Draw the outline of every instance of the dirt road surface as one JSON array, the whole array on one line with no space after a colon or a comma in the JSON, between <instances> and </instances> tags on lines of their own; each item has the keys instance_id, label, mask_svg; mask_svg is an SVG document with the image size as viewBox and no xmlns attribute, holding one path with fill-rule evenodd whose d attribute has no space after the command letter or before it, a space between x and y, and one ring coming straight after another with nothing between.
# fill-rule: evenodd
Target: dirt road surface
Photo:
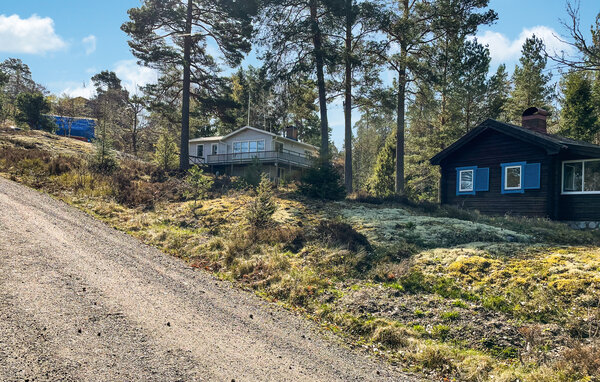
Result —
<instances>
[{"instance_id":1,"label":"dirt road surface","mask_svg":"<svg viewBox=\"0 0 600 382\"><path fill-rule=\"evenodd\" d=\"M347 349L333 338L316 332L314 324L214 278L205 272L192 269L179 260L161 253L67 205L35 191L0 178L0 381L319 381L415 381L384 363L367 358L366 354Z\"/></svg>"}]
</instances>

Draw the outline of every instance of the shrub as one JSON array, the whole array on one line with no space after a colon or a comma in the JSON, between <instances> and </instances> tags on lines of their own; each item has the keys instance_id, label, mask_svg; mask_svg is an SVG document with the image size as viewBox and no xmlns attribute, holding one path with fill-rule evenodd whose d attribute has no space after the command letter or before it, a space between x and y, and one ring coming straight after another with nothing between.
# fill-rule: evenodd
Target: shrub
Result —
<instances>
[{"instance_id":1,"label":"shrub","mask_svg":"<svg viewBox=\"0 0 600 382\"><path fill-rule=\"evenodd\" d=\"M177 167L178 157L179 152L177 144L171 133L166 130L161 133L161 134L155 146L154 161L157 166L162 170L166 172L173 169Z\"/></svg>"},{"instance_id":2,"label":"shrub","mask_svg":"<svg viewBox=\"0 0 600 382\"><path fill-rule=\"evenodd\" d=\"M247 185L254 187L258 187L262 179L263 170L262 165L259 159L255 157L250 164L246 167L243 178Z\"/></svg>"},{"instance_id":3,"label":"shrub","mask_svg":"<svg viewBox=\"0 0 600 382\"><path fill-rule=\"evenodd\" d=\"M142 206L148 208L153 206L155 201L155 189L152 184L144 181L138 181L134 180L125 173L120 171L112 175L112 180L115 192L115 198L118 203L131 207L135 207Z\"/></svg>"},{"instance_id":4,"label":"shrub","mask_svg":"<svg viewBox=\"0 0 600 382\"><path fill-rule=\"evenodd\" d=\"M408 342L409 333L407 329L401 327L391 326L382 326L377 328L374 333L372 338L373 342L381 343L381 344L394 349L407 346Z\"/></svg>"},{"instance_id":5,"label":"shrub","mask_svg":"<svg viewBox=\"0 0 600 382\"><path fill-rule=\"evenodd\" d=\"M309 197L325 200L342 200L346 195L345 188L341 182L341 178L339 172L335 170L331 164L327 162L328 163L321 163L308 169L301 178L301 182L299 186L299 191L303 194Z\"/></svg>"},{"instance_id":6,"label":"shrub","mask_svg":"<svg viewBox=\"0 0 600 382\"><path fill-rule=\"evenodd\" d=\"M97 173L110 175L118 168L118 164L114 152L108 139L99 139L95 141L95 154L91 158L89 162L89 167L91 171Z\"/></svg>"},{"instance_id":7,"label":"shrub","mask_svg":"<svg viewBox=\"0 0 600 382\"><path fill-rule=\"evenodd\" d=\"M185 180L186 184L188 185L187 196L193 200L194 200L194 211L198 208L197 201L206 198L210 189L212 188L213 183L213 179L209 176L205 175L202 169L198 166L194 166L188 170L188 175Z\"/></svg>"},{"instance_id":8,"label":"shrub","mask_svg":"<svg viewBox=\"0 0 600 382\"><path fill-rule=\"evenodd\" d=\"M358 232L350 225L344 222L332 220L321 220L316 229L322 241L346 248L352 251L356 251L360 248L369 248L370 246L368 239L362 234Z\"/></svg>"},{"instance_id":9,"label":"shrub","mask_svg":"<svg viewBox=\"0 0 600 382\"><path fill-rule=\"evenodd\" d=\"M261 228L272 225L272 215L276 212L277 207L273 199L273 186L266 174L263 174L257 189L257 194L253 201L250 205L246 213L246 219L251 226L255 228Z\"/></svg>"}]
</instances>

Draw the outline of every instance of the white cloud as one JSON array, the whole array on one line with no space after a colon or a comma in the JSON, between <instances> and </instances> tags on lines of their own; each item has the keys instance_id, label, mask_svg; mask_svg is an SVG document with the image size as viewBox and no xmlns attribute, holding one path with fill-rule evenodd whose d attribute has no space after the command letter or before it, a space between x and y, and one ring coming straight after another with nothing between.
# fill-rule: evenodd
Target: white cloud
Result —
<instances>
[{"instance_id":1,"label":"white cloud","mask_svg":"<svg viewBox=\"0 0 600 382\"><path fill-rule=\"evenodd\" d=\"M526 39L534 35L544 41L547 50L549 54L556 53L563 51L569 53L572 49L569 45L559 39L558 34L554 29L546 26L537 26L530 28L524 28L517 38L512 40L505 35L501 33L488 30L475 36L482 45L488 45L492 61L491 66L494 67L502 63L510 64L516 62L519 58L521 53L521 49Z\"/></svg>"},{"instance_id":2,"label":"white cloud","mask_svg":"<svg viewBox=\"0 0 600 382\"><path fill-rule=\"evenodd\" d=\"M90 35L82 39L82 42L85 47L86 55L89 55L93 53L96 49L96 45L97 41L96 36L92 35Z\"/></svg>"},{"instance_id":3,"label":"white cloud","mask_svg":"<svg viewBox=\"0 0 600 382\"><path fill-rule=\"evenodd\" d=\"M67 46L66 42L61 39L56 33L54 29L54 20L48 17L42 18L34 14L30 17L26 19L22 19L17 15L5 16L7 15L0 15L0 52L10 53L43 54L50 51L61 50Z\"/></svg>"},{"instance_id":4,"label":"white cloud","mask_svg":"<svg viewBox=\"0 0 600 382\"><path fill-rule=\"evenodd\" d=\"M66 94L72 97L83 97L87 99L92 98L96 94L94 86L90 79L86 84L85 82L79 85L77 83L73 83L65 84L65 88L61 94Z\"/></svg>"},{"instance_id":5,"label":"white cloud","mask_svg":"<svg viewBox=\"0 0 600 382\"><path fill-rule=\"evenodd\" d=\"M138 65L135 60L125 60L115 63L114 71L118 77L122 80L122 85L132 94L137 93L137 87L141 87L148 84L157 82L158 75L156 70Z\"/></svg>"}]
</instances>

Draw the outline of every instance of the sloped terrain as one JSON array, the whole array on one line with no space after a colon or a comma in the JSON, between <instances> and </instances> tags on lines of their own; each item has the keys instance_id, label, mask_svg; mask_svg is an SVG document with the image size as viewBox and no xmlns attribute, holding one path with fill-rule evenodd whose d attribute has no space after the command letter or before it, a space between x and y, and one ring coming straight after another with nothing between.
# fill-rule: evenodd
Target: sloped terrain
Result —
<instances>
[{"instance_id":1,"label":"sloped terrain","mask_svg":"<svg viewBox=\"0 0 600 382\"><path fill-rule=\"evenodd\" d=\"M561 381L598 380L600 323L600 233L573 230L561 223L516 217L489 217L457 209L407 203L363 203L356 201L326 203L303 198L290 187L281 187L276 194L275 224L268 227L250 227L246 219L247 208L255 193L234 180L218 178L208 199L195 202L186 198L184 179L157 175L149 165L125 160L117 173L109 176L86 171L84 159L79 166L56 171L28 157L40 149L33 149L24 154L0 157L0 172L16 180L51 193L151 245L187 261L191 267L203 269L318 322L323 330L338 334L347 344L364 348L402 368L423 373L430 379L443 378L472 381Z\"/></svg>"}]
</instances>

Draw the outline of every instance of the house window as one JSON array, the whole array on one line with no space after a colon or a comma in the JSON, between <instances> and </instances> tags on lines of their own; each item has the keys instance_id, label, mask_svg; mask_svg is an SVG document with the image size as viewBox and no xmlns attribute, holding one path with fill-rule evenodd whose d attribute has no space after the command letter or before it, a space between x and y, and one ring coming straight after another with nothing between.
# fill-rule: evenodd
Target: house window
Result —
<instances>
[{"instance_id":1,"label":"house window","mask_svg":"<svg viewBox=\"0 0 600 382\"><path fill-rule=\"evenodd\" d=\"M594 160L589 160L571 161L563 162L562 181L563 184L562 189L562 194L571 194L569 193L582 194L586 193L595 194L600 193L600 159L596 159Z\"/></svg>"},{"instance_id":2,"label":"house window","mask_svg":"<svg viewBox=\"0 0 600 382\"><path fill-rule=\"evenodd\" d=\"M474 165L469 167L462 167L456 168L457 173L456 182L456 195L474 195L478 192L487 191L489 190L489 168L478 168Z\"/></svg>"},{"instance_id":3,"label":"house window","mask_svg":"<svg viewBox=\"0 0 600 382\"><path fill-rule=\"evenodd\" d=\"M255 140L251 141L239 141L233 143L233 149L234 153L242 153L255 152L264 151L265 144L265 140Z\"/></svg>"},{"instance_id":4,"label":"house window","mask_svg":"<svg viewBox=\"0 0 600 382\"><path fill-rule=\"evenodd\" d=\"M218 144L212 144L212 155L217 155L218 153Z\"/></svg>"},{"instance_id":5,"label":"house window","mask_svg":"<svg viewBox=\"0 0 600 382\"><path fill-rule=\"evenodd\" d=\"M463 170L459 171L459 192L472 192L474 189L474 172L473 168L468 170Z\"/></svg>"},{"instance_id":6,"label":"house window","mask_svg":"<svg viewBox=\"0 0 600 382\"><path fill-rule=\"evenodd\" d=\"M205 145L198 145L197 147L197 151L196 156L199 157L203 157L204 155L204 150L203 152L204 146Z\"/></svg>"},{"instance_id":7,"label":"house window","mask_svg":"<svg viewBox=\"0 0 600 382\"><path fill-rule=\"evenodd\" d=\"M522 168L519 164L518 166L508 166L504 167L504 190L520 190L522 186L521 187L522 181Z\"/></svg>"}]
</instances>

